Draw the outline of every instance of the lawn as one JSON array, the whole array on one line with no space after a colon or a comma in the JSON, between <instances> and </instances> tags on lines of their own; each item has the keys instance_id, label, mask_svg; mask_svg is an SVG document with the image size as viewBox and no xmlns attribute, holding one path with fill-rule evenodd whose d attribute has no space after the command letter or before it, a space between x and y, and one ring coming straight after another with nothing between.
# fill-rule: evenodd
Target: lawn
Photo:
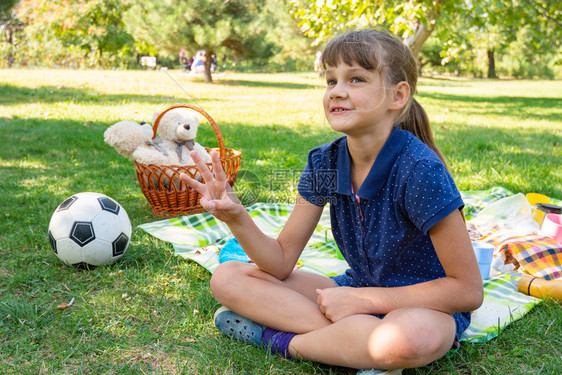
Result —
<instances>
[{"instance_id":1,"label":"lawn","mask_svg":"<svg viewBox=\"0 0 562 375\"><path fill-rule=\"evenodd\" d=\"M175 257L171 246L144 233L135 226L156 220L137 183L133 165L103 142L103 131L119 120L150 121L154 112L177 103L200 104L220 126L227 147L242 150L242 169L249 178L241 178L236 187L246 205L255 201L290 202L295 198L295 186L309 149L338 137L324 121L322 107L323 83L314 73L252 74L230 73L216 79L212 85L174 71L128 71L0 70L0 374L265 374L269 373L306 374L355 374L352 370L272 357L253 347L230 341L217 332L210 320L218 305L209 292L209 273L197 264ZM422 78L417 95L432 120L435 137L461 190L479 190L501 185L513 192L538 192L562 200L562 86L559 81L516 81ZM562 307L555 302L544 302L521 320L500 333L499 337L485 344L470 344L441 360L423 368L407 370L404 374L500 374L557 373L562 366ZM117 200L127 211L134 227L131 244L122 261L110 266L83 271L61 264L49 247L47 228L52 211L67 197L81 191L99 191ZM203 122L197 140L205 146L217 145L212 129ZM57 310L55 306L74 298L74 304L66 310Z\"/></svg>"}]
</instances>

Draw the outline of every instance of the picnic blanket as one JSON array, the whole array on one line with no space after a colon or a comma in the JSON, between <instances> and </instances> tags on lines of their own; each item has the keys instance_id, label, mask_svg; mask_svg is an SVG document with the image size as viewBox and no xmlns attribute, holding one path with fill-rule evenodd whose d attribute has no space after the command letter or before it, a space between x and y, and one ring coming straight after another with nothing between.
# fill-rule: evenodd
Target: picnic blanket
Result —
<instances>
[{"instance_id":1,"label":"picnic blanket","mask_svg":"<svg viewBox=\"0 0 562 375\"><path fill-rule=\"evenodd\" d=\"M515 236L505 240L496 245L496 253L503 253L503 258L510 259L512 263L523 269L528 273L534 276L550 280L562 278L562 244L551 237L540 235L527 235L525 236Z\"/></svg>"},{"instance_id":2,"label":"picnic blanket","mask_svg":"<svg viewBox=\"0 0 562 375\"><path fill-rule=\"evenodd\" d=\"M202 213L143 224L138 227L164 241L172 243L176 255L196 262L212 273L219 264L219 251L233 237L226 225L207 213ZM483 342L496 337L499 331L531 310L541 300L519 293L515 283L510 279L510 275L505 274L484 281L484 303L480 308L473 312L472 323L462 336L462 341ZM328 276L338 275L349 267L344 260L338 258L330 227L329 210L325 210L317 227L299 259L298 269ZM285 203L256 203L246 208L258 227L266 234L273 237L278 235L292 210L294 205ZM465 205L467 217L474 215L490 203L513 194L508 190L498 187L487 190L461 192Z\"/></svg>"}]
</instances>

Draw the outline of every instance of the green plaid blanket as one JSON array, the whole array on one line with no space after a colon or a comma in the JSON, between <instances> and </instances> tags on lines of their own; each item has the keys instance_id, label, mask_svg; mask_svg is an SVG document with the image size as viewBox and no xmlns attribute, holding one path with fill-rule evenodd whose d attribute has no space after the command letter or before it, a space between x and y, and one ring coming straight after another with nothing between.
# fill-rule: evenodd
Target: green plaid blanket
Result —
<instances>
[{"instance_id":1,"label":"green plaid blanket","mask_svg":"<svg viewBox=\"0 0 562 375\"><path fill-rule=\"evenodd\" d=\"M226 225L207 213L203 213L140 225L139 227L154 236L164 241L172 242L176 255L196 261L212 273L219 264L218 254L223 245L233 237ZM330 228L329 210L324 210L321 220L301 256L299 264L300 269L307 271L330 276L335 276L345 271L348 267L346 262L336 257L336 248ZM281 203L275 204L258 203L246 208L248 212L258 227L266 234L276 238L292 210L294 205Z\"/></svg>"},{"instance_id":2,"label":"green plaid blanket","mask_svg":"<svg viewBox=\"0 0 562 375\"><path fill-rule=\"evenodd\" d=\"M506 189L501 187L493 187L487 190L473 191L461 191L461 196L465 204L464 212L466 217L466 220L470 220L473 216L479 212L484 208L491 203L503 198L513 195L513 193Z\"/></svg>"},{"instance_id":3,"label":"green plaid blanket","mask_svg":"<svg viewBox=\"0 0 562 375\"><path fill-rule=\"evenodd\" d=\"M144 224L138 227L155 237L173 244L176 255L195 261L212 273L219 264L218 254L223 245L233 237L226 225L207 213L203 213ZM483 305L473 313L472 323L462 337L463 341L479 342L488 340L496 336L499 331L531 310L541 300L519 293L509 280L508 274L484 281L485 293ZM301 256L299 266L301 270L329 276L338 275L348 268L347 262L336 257L336 249L330 227L329 210L325 210L317 227ZM246 208L250 215L261 230L269 236L276 237L293 209L293 205L280 203L274 204L258 203ZM513 194L505 189L497 187L484 191L471 191L461 192L465 205L465 212L468 218L477 213L489 203Z\"/></svg>"},{"instance_id":4,"label":"green plaid blanket","mask_svg":"<svg viewBox=\"0 0 562 375\"><path fill-rule=\"evenodd\" d=\"M490 279L484 280L484 301L481 307L473 312L471 323L461 337L461 341L480 342L484 342L496 337L501 330L511 323L521 318L542 300L518 292L517 287L510 280L510 275L505 274Z\"/></svg>"}]
</instances>

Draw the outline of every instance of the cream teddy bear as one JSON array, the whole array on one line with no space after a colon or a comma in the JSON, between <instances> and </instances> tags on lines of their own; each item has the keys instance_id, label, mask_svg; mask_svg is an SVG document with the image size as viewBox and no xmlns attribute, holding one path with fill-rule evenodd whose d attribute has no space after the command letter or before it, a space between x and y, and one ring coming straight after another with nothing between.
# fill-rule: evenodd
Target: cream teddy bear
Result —
<instances>
[{"instance_id":1,"label":"cream teddy bear","mask_svg":"<svg viewBox=\"0 0 562 375\"><path fill-rule=\"evenodd\" d=\"M158 124L158 138L152 139L152 128L147 124L141 124L131 121L121 121L108 128L104 134L104 142L115 148L118 153L132 160L143 164L180 165L194 165L190 154L190 150L196 150L205 163L210 163L211 159L205 148L194 140L199 124L199 118L193 111L185 108L174 108L163 115ZM153 121L157 118L158 113L154 113Z\"/></svg>"},{"instance_id":2,"label":"cream teddy bear","mask_svg":"<svg viewBox=\"0 0 562 375\"><path fill-rule=\"evenodd\" d=\"M133 161L134 161L132 154L139 145L151 140L153 133L152 126L145 122L139 123L127 120L118 122L107 129L104 134L104 141L111 146L121 155Z\"/></svg>"}]
</instances>

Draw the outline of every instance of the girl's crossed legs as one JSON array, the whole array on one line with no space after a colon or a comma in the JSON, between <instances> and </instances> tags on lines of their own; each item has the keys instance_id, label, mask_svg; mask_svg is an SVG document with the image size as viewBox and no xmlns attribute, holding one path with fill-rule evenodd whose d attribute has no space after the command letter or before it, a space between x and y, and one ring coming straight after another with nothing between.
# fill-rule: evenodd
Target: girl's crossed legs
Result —
<instances>
[{"instance_id":1,"label":"girl's crossed legs","mask_svg":"<svg viewBox=\"0 0 562 375\"><path fill-rule=\"evenodd\" d=\"M354 315L333 323L322 314L317 303L317 289L337 287L335 282L327 277L300 271L296 271L282 281L262 271L252 264L232 261L221 264L215 271L211 280L211 290L217 300L225 306L242 316L269 327L284 331L298 333L289 344L289 354L293 357L300 357L326 364L356 368L372 368L387 369L417 367L425 365L444 356L451 347L455 338L455 322L451 315L433 310L418 308L399 308L389 313L382 319L365 314Z\"/></svg>"}]
</instances>

